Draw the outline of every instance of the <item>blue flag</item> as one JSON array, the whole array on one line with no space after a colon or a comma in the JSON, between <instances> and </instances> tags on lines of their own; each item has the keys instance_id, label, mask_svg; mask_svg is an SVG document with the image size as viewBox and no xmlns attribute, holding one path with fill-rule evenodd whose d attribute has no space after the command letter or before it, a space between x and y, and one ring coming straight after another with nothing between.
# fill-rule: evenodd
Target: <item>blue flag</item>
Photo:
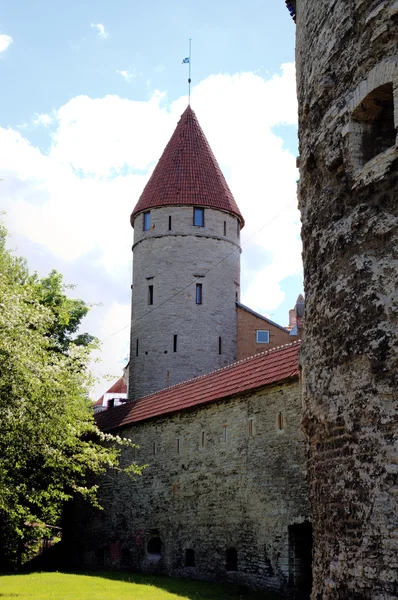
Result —
<instances>
[{"instance_id":1,"label":"blue flag","mask_svg":"<svg viewBox=\"0 0 398 600\"><path fill-rule=\"evenodd\" d=\"M187 57L183 59L182 64L190 63L190 59L191 58Z\"/></svg>"}]
</instances>

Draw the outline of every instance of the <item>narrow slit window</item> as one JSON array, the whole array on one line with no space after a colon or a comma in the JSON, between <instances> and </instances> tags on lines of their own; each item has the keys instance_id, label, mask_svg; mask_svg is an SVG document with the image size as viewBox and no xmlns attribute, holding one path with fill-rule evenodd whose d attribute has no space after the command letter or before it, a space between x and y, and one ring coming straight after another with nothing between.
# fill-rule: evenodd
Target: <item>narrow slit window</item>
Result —
<instances>
[{"instance_id":1,"label":"narrow slit window","mask_svg":"<svg viewBox=\"0 0 398 600\"><path fill-rule=\"evenodd\" d=\"M149 285L148 288L148 303L149 305L153 305L154 295L154 290L153 285Z\"/></svg>"},{"instance_id":2,"label":"narrow slit window","mask_svg":"<svg viewBox=\"0 0 398 600\"><path fill-rule=\"evenodd\" d=\"M177 438L176 443L177 441L176 445L176 449L178 454L180 454L181 447L181 443L180 438Z\"/></svg>"},{"instance_id":3,"label":"narrow slit window","mask_svg":"<svg viewBox=\"0 0 398 600\"><path fill-rule=\"evenodd\" d=\"M204 208L200 208L194 207L193 212L193 225L199 227L204 227Z\"/></svg>"},{"instance_id":4,"label":"narrow slit window","mask_svg":"<svg viewBox=\"0 0 398 600\"><path fill-rule=\"evenodd\" d=\"M177 352L177 336L176 333L173 337L173 352Z\"/></svg>"},{"instance_id":5,"label":"narrow slit window","mask_svg":"<svg viewBox=\"0 0 398 600\"><path fill-rule=\"evenodd\" d=\"M145 231L149 230L151 226L150 211L146 211L143 215L143 230Z\"/></svg>"},{"instance_id":6,"label":"narrow slit window","mask_svg":"<svg viewBox=\"0 0 398 600\"><path fill-rule=\"evenodd\" d=\"M196 284L196 304L202 304L203 297L202 288L202 284Z\"/></svg>"},{"instance_id":7,"label":"narrow slit window","mask_svg":"<svg viewBox=\"0 0 398 600\"><path fill-rule=\"evenodd\" d=\"M201 434L201 447L204 447L205 445L205 431L202 431Z\"/></svg>"},{"instance_id":8,"label":"narrow slit window","mask_svg":"<svg viewBox=\"0 0 398 600\"><path fill-rule=\"evenodd\" d=\"M282 412L279 412L277 415L277 427L278 431L282 431L283 430L285 426L284 421L284 416Z\"/></svg>"},{"instance_id":9,"label":"narrow slit window","mask_svg":"<svg viewBox=\"0 0 398 600\"><path fill-rule=\"evenodd\" d=\"M239 238L240 234L240 223L238 218L237 220L237 235Z\"/></svg>"},{"instance_id":10,"label":"narrow slit window","mask_svg":"<svg viewBox=\"0 0 398 600\"><path fill-rule=\"evenodd\" d=\"M254 433L254 425L253 420L251 417L248 421L248 435L249 437L253 437Z\"/></svg>"},{"instance_id":11,"label":"narrow slit window","mask_svg":"<svg viewBox=\"0 0 398 600\"><path fill-rule=\"evenodd\" d=\"M136 342L136 356L140 355L139 354L139 340L137 337Z\"/></svg>"},{"instance_id":12,"label":"narrow slit window","mask_svg":"<svg viewBox=\"0 0 398 600\"><path fill-rule=\"evenodd\" d=\"M168 230L170 231L172 228L172 216L169 216L168 219Z\"/></svg>"},{"instance_id":13,"label":"narrow slit window","mask_svg":"<svg viewBox=\"0 0 398 600\"><path fill-rule=\"evenodd\" d=\"M155 455L157 454L157 446L156 442L153 442L152 449L152 454Z\"/></svg>"},{"instance_id":14,"label":"narrow slit window","mask_svg":"<svg viewBox=\"0 0 398 600\"><path fill-rule=\"evenodd\" d=\"M225 220L224 223L224 236L226 236L227 224Z\"/></svg>"},{"instance_id":15,"label":"narrow slit window","mask_svg":"<svg viewBox=\"0 0 398 600\"><path fill-rule=\"evenodd\" d=\"M225 425L223 427L223 441L226 442L227 442L227 437L228 437L227 433L228 427L229 426Z\"/></svg>"},{"instance_id":16,"label":"narrow slit window","mask_svg":"<svg viewBox=\"0 0 398 600\"><path fill-rule=\"evenodd\" d=\"M218 341L218 352L220 356L222 353L222 338L223 337L219 336Z\"/></svg>"}]
</instances>

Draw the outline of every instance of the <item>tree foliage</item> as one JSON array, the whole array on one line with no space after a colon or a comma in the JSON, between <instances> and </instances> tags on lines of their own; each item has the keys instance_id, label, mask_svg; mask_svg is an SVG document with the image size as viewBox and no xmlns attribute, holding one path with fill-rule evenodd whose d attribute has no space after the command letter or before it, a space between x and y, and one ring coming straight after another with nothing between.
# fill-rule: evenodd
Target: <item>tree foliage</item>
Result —
<instances>
[{"instance_id":1,"label":"tree foliage","mask_svg":"<svg viewBox=\"0 0 398 600\"><path fill-rule=\"evenodd\" d=\"M96 486L87 484L88 478L109 468L118 468L121 445L132 445L129 441L102 435L95 424L88 396L91 379L88 369L89 356L96 342L87 334L77 335L81 320L90 308L81 300L67 298L61 275L54 270L44 280L29 274L26 262L6 250L6 231L0 223L0 492L0 547L15 551L17 540L26 540L46 525L55 525L58 521L63 502L78 493L96 503ZM139 473L139 467L132 462L130 473ZM104 440L117 443L103 444Z\"/></svg>"}]
</instances>

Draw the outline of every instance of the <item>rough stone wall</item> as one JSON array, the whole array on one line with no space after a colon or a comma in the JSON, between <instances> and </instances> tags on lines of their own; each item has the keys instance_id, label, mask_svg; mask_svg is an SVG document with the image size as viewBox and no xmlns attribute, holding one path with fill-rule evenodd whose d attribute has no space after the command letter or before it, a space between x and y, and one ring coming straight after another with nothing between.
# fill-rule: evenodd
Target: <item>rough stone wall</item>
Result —
<instances>
[{"instance_id":1,"label":"rough stone wall","mask_svg":"<svg viewBox=\"0 0 398 600\"><path fill-rule=\"evenodd\" d=\"M237 360L241 360L248 357L275 347L290 343L298 339L298 336L290 336L289 333L256 315L238 306L237 309L238 329ZM257 343L256 338L256 330L269 330L269 343Z\"/></svg>"},{"instance_id":2,"label":"rough stone wall","mask_svg":"<svg viewBox=\"0 0 398 600\"><path fill-rule=\"evenodd\" d=\"M135 399L232 363L236 360L237 322L235 302L239 297L240 273L240 251L237 218L227 213L205 208L205 227L193 226L193 207L166 207L151 210L151 230L143 231L142 213L137 215L135 222L131 337L129 397ZM196 284L202 284L202 304L196 304ZM148 304L148 285L153 285L153 305ZM177 348L174 352L174 339L177 335ZM170 215L172 230L168 229ZM221 352L218 344L221 336ZM227 231L224 236L224 222Z\"/></svg>"},{"instance_id":3,"label":"rough stone wall","mask_svg":"<svg viewBox=\"0 0 398 600\"><path fill-rule=\"evenodd\" d=\"M390 599L398 597L398 384L398 189L396 131L398 123L398 2L362 0L297 0L297 65L299 112L300 164L299 202L301 210L306 302L305 340L302 355L304 398L304 424L309 437L309 495L312 507L314 532L314 578L313 599Z\"/></svg>"},{"instance_id":4,"label":"rough stone wall","mask_svg":"<svg viewBox=\"0 0 398 600\"><path fill-rule=\"evenodd\" d=\"M245 396L223 401L123 429L119 434L134 440L140 447L136 454L136 462L149 464L142 477L133 482L121 475L105 477L100 496L106 511L86 514L74 510L73 517L80 515L82 529L69 523L67 530L76 537L71 553L79 552L80 567L130 568L151 572L162 572L172 575L242 583L256 587L280 589L288 585L289 573L294 567L288 545L288 526L308 519L308 506L304 475L305 445L300 426L301 403L298 382L294 381ZM237 571L226 571L226 550L234 547L237 553ZM159 556L148 553L148 543L153 537L161 539L162 549ZM186 549L194 550L196 566L185 566ZM278 412L284 414L283 430L278 429Z\"/></svg>"}]
</instances>

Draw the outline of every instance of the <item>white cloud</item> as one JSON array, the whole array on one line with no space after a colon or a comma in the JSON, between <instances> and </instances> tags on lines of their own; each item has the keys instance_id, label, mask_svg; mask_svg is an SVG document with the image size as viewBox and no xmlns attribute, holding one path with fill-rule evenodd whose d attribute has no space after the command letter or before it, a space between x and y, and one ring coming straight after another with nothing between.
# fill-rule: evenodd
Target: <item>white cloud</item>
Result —
<instances>
[{"instance_id":1,"label":"white cloud","mask_svg":"<svg viewBox=\"0 0 398 600\"><path fill-rule=\"evenodd\" d=\"M33 125L37 126L41 126L48 127L54 122L54 117L51 115L44 113L38 114L40 113L36 113L32 121Z\"/></svg>"},{"instance_id":2,"label":"white cloud","mask_svg":"<svg viewBox=\"0 0 398 600\"><path fill-rule=\"evenodd\" d=\"M37 269L46 255L51 265L63 271L66 264L86 264L85 272L72 282L90 290L89 302L108 298L101 309L94 309L86 329L101 338L108 337L104 345L104 359L101 370L118 374L127 351L128 329L110 338L109 334L129 324L132 230L129 223L129 215L187 104L187 98L183 97L166 106L165 93L155 92L148 101L135 101L109 95L102 98L74 97L51 115L39 114L33 118L45 125L50 123L57 128L51 132L51 150L46 154L31 145L22 132L0 128L0 170L2 201L10 231L41 249L41 258L30 267ZM283 147L283 141L271 131L277 124L296 125L296 111L294 65L283 65L281 73L266 80L253 73L211 76L192 89L191 102L246 221L242 234L242 301L260 312L273 312L284 299L280 284L286 277L302 272L299 215L297 210L295 157ZM116 288L122 290L118 298L114 298Z\"/></svg>"},{"instance_id":3,"label":"white cloud","mask_svg":"<svg viewBox=\"0 0 398 600\"><path fill-rule=\"evenodd\" d=\"M109 33L106 31L105 26L101 23L91 23L91 27L97 29L97 36L102 39L104 40L108 38L109 37Z\"/></svg>"},{"instance_id":4,"label":"white cloud","mask_svg":"<svg viewBox=\"0 0 398 600\"><path fill-rule=\"evenodd\" d=\"M0 54L6 51L11 44L13 43L13 39L10 35L4 34L0 34Z\"/></svg>"},{"instance_id":5,"label":"white cloud","mask_svg":"<svg viewBox=\"0 0 398 600\"><path fill-rule=\"evenodd\" d=\"M128 83L129 83L134 80L136 75L134 70L126 69L128 70L116 70L116 73L121 75L122 78Z\"/></svg>"}]
</instances>

